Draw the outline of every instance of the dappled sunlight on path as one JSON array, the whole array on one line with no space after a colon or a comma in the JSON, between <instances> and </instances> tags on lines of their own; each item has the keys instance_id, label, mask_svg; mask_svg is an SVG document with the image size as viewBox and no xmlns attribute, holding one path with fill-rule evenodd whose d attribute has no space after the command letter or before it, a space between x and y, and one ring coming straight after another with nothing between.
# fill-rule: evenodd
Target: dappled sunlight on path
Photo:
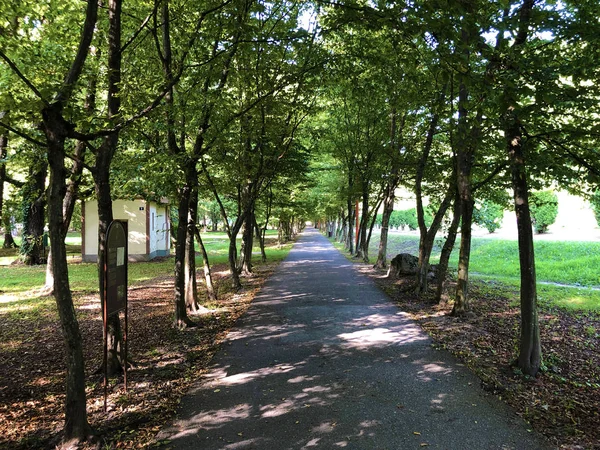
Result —
<instances>
[{"instance_id":1,"label":"dappled sunlight on path","mask_svg":"<svg viewBox=\"0 0 600 450\"><path fill-rule=\"evenodd\" d=\"M168 440L171 448L246 449L419 448L424 445L436 448L542 448L519 420L501 404L493 402L474 387L476 379L444 352L433 350L428 337L403 313L397 310L375 286L331 246L327 240L312 230L307 230L256 298L251 308L231 333L216 358L211 371L184 400L176 423L162 431L157 439Z\"/></svg>"}]
</instances>

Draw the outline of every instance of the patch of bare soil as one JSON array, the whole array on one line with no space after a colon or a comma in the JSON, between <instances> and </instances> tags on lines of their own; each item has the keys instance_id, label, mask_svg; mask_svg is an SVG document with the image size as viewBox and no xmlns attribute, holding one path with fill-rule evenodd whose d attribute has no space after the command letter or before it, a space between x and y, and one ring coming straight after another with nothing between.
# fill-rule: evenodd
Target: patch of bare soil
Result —
<instances>
[{"instance_id":1,"label":"patch of bare soil","mask_svg":"<svg viewBox=\"0 0 600 450\"><path fill-rule=\"evenodd\" d=\"M174 286L172 276L162 277L129 287L129 356L134 365L128 372L128 390L125 394L122 376L109 382L108 412L104 413L102 375L95 373L102 363L102 324L99 298L95 295L79 296L75 301L82 336L86 369L87 400L89 420L98 437L88 448L142 448L150 446L157 431L172 417L181 397L206 371L215 352L226 333L246 310L254 296L275 265L268 264L257 267L254 277L243 279L244 290L233 294L226 266L212 268L220 300L211 304L204 303L212 312L191 317L199 326L179 332L172 327ZM52 448L59 440L64 420L63 416L65 368L64 346L55 307L35 308L23 309L17 314L5 314L0 323L0 442L0 448L21 449Z\"/></svg>"},{"instance_id":2,"label":"patch of bare soil","mask_svg":"<svg viewBox=\"0 0 600 450\"><path fill-rule=\"evenodd\" d=\"M385 273L363 265L361 270L371 276L377 283L403 310L408 312L434 340L436 346L450 351L480 377L483 388L505 401L536 430L546 436L551 443L562 449L600 449L600 314L570 312L541 305L539 310L543 360L543 371L535 378L525 377L512 363L517 359L520 318L518 303L519 292L494 282L470 281L470 297L473 314L463 318L456 318L449 315L452 303L431 304L431 296L418 299L412 290L413 276L392 280L384 277ZM454 286L451 282L447 292L453 292Z\"/></svg>"}]
</instances>

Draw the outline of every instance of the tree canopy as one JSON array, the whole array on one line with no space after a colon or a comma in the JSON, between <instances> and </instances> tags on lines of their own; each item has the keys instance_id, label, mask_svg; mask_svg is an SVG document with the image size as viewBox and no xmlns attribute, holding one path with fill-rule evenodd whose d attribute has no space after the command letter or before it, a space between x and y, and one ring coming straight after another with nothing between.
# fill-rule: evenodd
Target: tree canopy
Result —
<instances>
[{"instance_id":1,"label":"tree canopy","mask_svg":"<svg viewBox=\"0 0 600 450\"><path fill-rule=\"evenodd\" d=\"M31 264L36 262L35 246L45 223L49 223L52 252L53 289L70 352L66 438L84 439L87 433L80 343L70 294L64 240L76 200L97 197L101 221L99 241L102 250L114 197L169 197L177 209L175 323L180 328L193 325L186 313L195 303L187 294L185 268L193 272L193 251L198 223L198 205L230 235L229 262L233 285L242 288L241 276L252 273L252 240L268 227L278 227L282 241L301 229L307 220L327 226L352 254L369 262L368 245L380 210L382 231L377 266L386 266L385 242L399 186L415 193L415 219L421 238L417 292L426 294L429 256L436 234L446 222L450 251L460 229L461 240L454 314L469 313L468 277L472 221L496 224L484 217L492 205L508 205L509 191L519 226L522 325L518 364L525 373L535 376L541 364L529 193L554 185L588 196L598 191L600 168L598 141L600 126L600 4L594 0L540 0L368 2L361 0L334 2L239 0L158 0L154 2L25 0L0 2L0 212L5 229L16 216L26 225L27 240L23 250ZM242 244L238 251L236 239L241 232Z\"/></svg>"}]
</instances>

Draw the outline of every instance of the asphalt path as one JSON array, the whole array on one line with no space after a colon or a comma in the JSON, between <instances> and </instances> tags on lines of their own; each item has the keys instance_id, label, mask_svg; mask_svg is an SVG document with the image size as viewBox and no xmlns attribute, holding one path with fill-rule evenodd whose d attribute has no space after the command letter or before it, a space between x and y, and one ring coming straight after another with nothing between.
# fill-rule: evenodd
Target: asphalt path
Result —
<instances>
[{"instance_id":1,"label":"asphalt path","mask_svg":"<svg viewBox=\"0 0 600 450\"><path fill-rule=\"evenodd\" d=\"M434 349L428 336L381 292L368 277L363 275L316 230L307 229L255 299L216 355L210 372L182 401L176 421L161 432L157 439L169 441L168 447L175 449L465 449L537 449L550 448L510 408L481 389L479 380L447 352Z\"/></svg>"}]
</instances>

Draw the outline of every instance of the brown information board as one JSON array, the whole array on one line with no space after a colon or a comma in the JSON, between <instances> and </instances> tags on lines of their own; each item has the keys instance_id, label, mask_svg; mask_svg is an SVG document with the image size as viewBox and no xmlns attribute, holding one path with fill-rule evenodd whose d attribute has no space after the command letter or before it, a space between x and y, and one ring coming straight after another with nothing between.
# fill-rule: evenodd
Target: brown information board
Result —
<instances>
[{"instance_id":1,"label":"brown information board","mask_svg":"<svg viewBox=\"0 0 600 450\"><path fill-rule=\"evenodd\" d=\"M107 363L107 356L108 348L107 335L108 317L119 313L119 311L124 311L125 328L123 336L124 352L124 364L123 362L125 392L127 392L127 377L128 353L127 338L128 326L127 303L127 273L128 251L128 231L127 222L121 221L112 221L108 227L106 241L106 250L104 260L103 282L104 288L104 312L103 317L104 331L103 335L104 353L104 411L107 411L108 384Z\"/></svg>"},{"instance_id":2,"label":"brown information board","mask_svg":"<svg viewBox=\"0 0 600 450\"><path fill-rule=\"evenodd\" d=\"M106 290L106 311L107 315L111 315L123 310L127 307L127 257L128 253L127 230L127 222L117 221L113 221L109 226L107 233L106 272L105 276Z\"/></svg>"}]
</instances>

